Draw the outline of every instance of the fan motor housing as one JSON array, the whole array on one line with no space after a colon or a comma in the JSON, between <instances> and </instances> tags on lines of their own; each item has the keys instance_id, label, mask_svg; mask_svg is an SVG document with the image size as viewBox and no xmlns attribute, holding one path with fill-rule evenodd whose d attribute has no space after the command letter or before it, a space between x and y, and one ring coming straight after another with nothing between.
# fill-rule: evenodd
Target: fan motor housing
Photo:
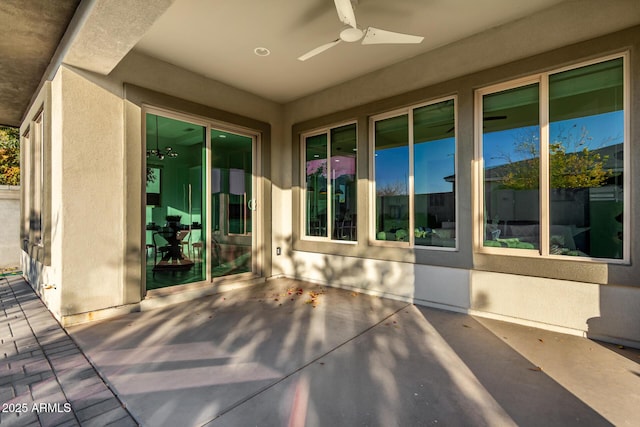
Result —
<instances>
[{"instance_id":1,"label":"fan motor housing","mask_svg":"<svg viewBox=\"0 0 640 427\"><path fill-rule=\"evenodd\" d=\"M357 28L346 26L340 33L340 40L347 42L355 42L359 40L363 37L363 31Z\"/></svg>"}]
</instances>

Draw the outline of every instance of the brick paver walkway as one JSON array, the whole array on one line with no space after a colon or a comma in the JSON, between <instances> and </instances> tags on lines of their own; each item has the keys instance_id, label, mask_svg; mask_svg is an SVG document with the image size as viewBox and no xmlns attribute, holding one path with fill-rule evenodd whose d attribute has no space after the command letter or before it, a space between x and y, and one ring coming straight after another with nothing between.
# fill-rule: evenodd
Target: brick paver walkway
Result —
<instances>
[{"instance_id":1,"label":"brick paver walkway","mask_svg":"<svg viewBox=\"0 0 640 427\"><path fill-rule=\"evenodd\" d=\"M0 423L1 427L20 426L134 426L139 425L106 384L73 341L50 313L29 285L18 276L0 277L0 405Z\"/></svg>"}]
</instances>

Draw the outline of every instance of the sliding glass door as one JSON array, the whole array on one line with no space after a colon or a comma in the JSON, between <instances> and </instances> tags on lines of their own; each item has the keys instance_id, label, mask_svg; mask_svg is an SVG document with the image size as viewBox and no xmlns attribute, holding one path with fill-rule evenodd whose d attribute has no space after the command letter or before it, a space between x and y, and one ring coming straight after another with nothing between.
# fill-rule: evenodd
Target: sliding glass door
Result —
<instances>
[{"instance_id":1,"label":"sliding glass door","mask_svg":"<svg viewBox=\"0 0 640 427\"><path fill-rule=\"evenodd\" d=\"M203 190L206 154L206 127L184 121L152 114L146 114L146 210L145 233L146 261L146 289L151 289L206 280L206 246L204 242L204 234L206 219L206 194Z\"/></svg>"},{"instance_id":2,"label":"sliding glass door","mask_svg":"<svg viewBox=\"0 0 640 427\"><path fill-rule=\"evenodd\" d=\"M211 187L211 211L212 215L211 240L212 247L211 270L213 278L235 274L249 273L253 272L253 243L254 239L253 212L256 208L253 187L254 142L255 138L221 130L211 129L212 172Z\"/></svg>"},{"instance_id":3,"label":"sliding glass door","mask_svg":"<svg viewBox=\"0 0 640 427\"><path fill-rule=\"evenodd\" d=\"M146 113L146 201L145 210L146 290L209 280L225 276L242 274L250 275L257 272L254 255L256 198L254 193L256 136L217 128L186 119Z\"/></svg>"}]
</instances>

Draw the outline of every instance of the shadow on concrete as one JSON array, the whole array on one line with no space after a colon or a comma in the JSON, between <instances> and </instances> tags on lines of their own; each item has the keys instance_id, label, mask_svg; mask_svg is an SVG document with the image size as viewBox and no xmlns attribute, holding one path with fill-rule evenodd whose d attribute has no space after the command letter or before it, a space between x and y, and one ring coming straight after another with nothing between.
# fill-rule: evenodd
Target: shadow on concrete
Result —
<instances>
[{"instance_id":1,"label":"shadow on concrete","mask_svg":"<svg viewBox=\"0 0 640 427\"><path fill-rule=\"evenodd\" d=\"M446 312L420 307L419 310L482 386L505 411L516 424L521 426L550 425L566 426L573 425L613 425L560 384L544 371L543 367L537 366L521 354L505 343L506 337L499 338L492 332L471 316ZM558 359L565 356L557 354Z\"/></svg>"},{"instance_id":2,"label":"shadow on concrete","mask_svg":"<svg viewBox=\"0 0 640 427\"><path fill-rule=\"evenodd\" d=\"M69 328L73 337L115 389L128 408L143 425L329 425L429 425L437 423L448 425L611 425L608 421L499 339L471 317L288 279L278 279L267 283L148 312L135 313L107 321Z\"/></svg>"}]
</instances>

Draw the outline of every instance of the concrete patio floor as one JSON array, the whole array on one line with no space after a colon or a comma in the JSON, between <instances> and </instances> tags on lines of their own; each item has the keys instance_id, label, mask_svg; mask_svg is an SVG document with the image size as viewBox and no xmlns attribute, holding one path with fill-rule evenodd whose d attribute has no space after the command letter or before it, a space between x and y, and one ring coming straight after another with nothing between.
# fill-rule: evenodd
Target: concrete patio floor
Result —
<instances>
[{"instance_id":1,"label":"concrete patio floor","mask_svg":"<svg viewBox=\"0 0 640 427\"><path fill-rule=\"evenodd\" d=\"M638 425L640 418L640 351L508 323L416 306L402 302L280 278L264 284L103 321L67 328L70 334L138 423L147 426L356 426L422 426L426 425L503 426Z\"/></svg>"},{"instance_id":2,"label":"concrete patio floor","mask_svg":"<svg viewBox=\"0 0 640 427\"><path fill-rule=\"evenodd\" d=\"M284 279L157 309L70 328L71 338L21 277L0 280L0 402L8 407L0 413L0 425L5 426L243 426L327 426L520 425L524 426L611 425L637 425L640 418L640 351L532 328L417 306L371 296ZM163 300L155 299L144 306L159 305ZM27 405L31 410L19 413L14 410Z\"/></svg>"}]
</instances>

